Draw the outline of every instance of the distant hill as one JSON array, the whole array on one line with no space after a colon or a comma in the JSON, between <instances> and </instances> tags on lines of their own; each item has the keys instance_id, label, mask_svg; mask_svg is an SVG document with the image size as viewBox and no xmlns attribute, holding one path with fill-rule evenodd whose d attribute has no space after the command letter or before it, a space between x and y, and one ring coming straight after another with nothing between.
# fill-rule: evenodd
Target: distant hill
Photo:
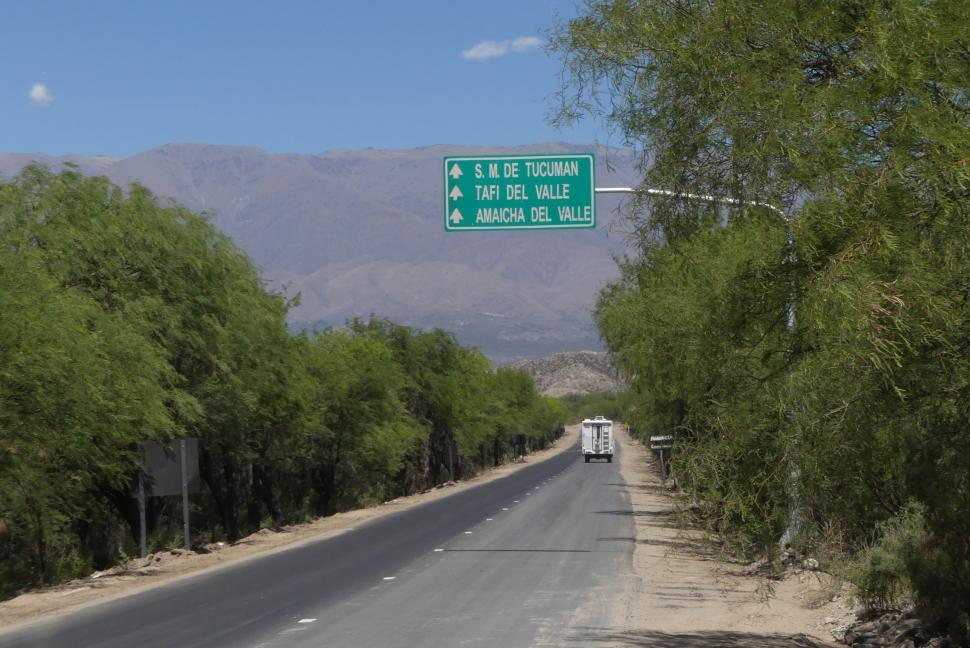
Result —
<instances>
[{"instance_id":1,"label":"distant hill","mask_svg":"<svg viewBox=\"0 0 970 648\"><path fill-rule=\"evenodd\" d=\"M558 397L573 394L585 394L597 392L616 392L624 390L625 386L619 377L606 352L580 351L556 353L547 357L518 361L512 365L526 370L532 375L540 392L545 396Z\"/></svg>"},{"instance_id":2,"label":"distant hill","mask_svg":"<svg viewBox=\"0 0 970 648\"><path fill-rule=\"evenodd\" d=\"M122 185L135 181L194 210L208 212L214 224L233 238L260 266L271 285L302 294L300 304L290 315L294 327L338 325L350 317L374 314L424 328L438 326L455 331L461 342L478 345L498 363L565 350L597 348L599 344L589 313L599 287L619 274L610 255L624 249L619 237L607 231L619 199L611 195L598 202L598 228L594 231L553 231L450 233L443 232L441 158L447 155L504 154L596 151L598 185L634 185L638 180L634 158L629 151L561 143L499 148L438 146L406 150L340 150L316 155L272 154L257 148L176 143L123 158L0 153L0 176L10 178L33 160L59 170L68 161L88 175L103 175Z\"/></svg>"}]
</instances>

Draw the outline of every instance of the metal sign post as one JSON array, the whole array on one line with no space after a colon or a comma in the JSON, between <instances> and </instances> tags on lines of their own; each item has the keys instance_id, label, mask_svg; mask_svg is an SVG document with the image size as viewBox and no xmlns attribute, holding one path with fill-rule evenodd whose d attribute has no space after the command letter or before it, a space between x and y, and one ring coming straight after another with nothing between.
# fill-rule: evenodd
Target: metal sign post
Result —
<instances>
[{"instance_id":1,"label":"metal sign post","mask_svg":"<svg viewBox=\"0 0 970 648\"><path fill-rule=\"evenodd\" d=\"M650 447L652 451L659 453L660 467L661 476L662 480L666 480L668 472L667 467L667 463L665 462L664 451L668 451L669 458L669 451L672 450L674 443L674 436L670 435L650 436Z\"/></svg>"},{"instance_id":2,"label":"metal sign post","mask_svg":"<svg viewBox=\"0 0 970 648\"><path fill-rule=\"evenodd\" d=\"M612 193L648 195L652 196L673 197L717 204L724 204L766 208L781 218L785 225L786 233L786 260L791 266L795 259L792 217L779 207L768 202L735 199L710 195L650 188L612 187L596 188L596 193L608 194ZM783 548L790 544L801 528L805 513L798 481L800 474L797 456L795 462L789 459L788 494L790 502L789 523L778 542L779 546ZM789 293L785 309L786 327L789 332L795 332L797 325L796 305L797 289L795 275L793 271L789 278ZM788 354L793 351L789 347ZM789 419L792 414L788 412Z\"/></svg>"},{"instance_id":3,"label":"metal sign post","mask_svg":"<svg viewBox=\"0 0 970 648\"><path fill-rule=\"evenodd\" d=\"M140 552L143 558L147 552L146 498L164 496L181 496L183 537L183 547L187 550L191 550L191 539L189 493L200 493L201 483L199 469L199 451L198 440L194 438L174 439L170 445L149 441L142 443L140 448L142 463L138 470L130 495L138 499Z\"/></svg>"},{"instance_id":4,"label":"metal sign post","mask_svg":"<svg viewBox=\"0 0 970 648\"><path fill-rule=\"evenodd\" d=\"M188 471L186 447L186 439L179 439L180 455L181 489L182 501L183 523L183 548L187 551L191 550L190 518L188 492Z\"/></svg>"},{"instance_id":5,"label":"metal sign post","mask_svg":"<svg viewBox=\"0 0 970 648\"><path fill-rule=\"evenodd\" d=\"M139 541L140 557L144 559L147 555L146 511L145 478L143 471L139 471L137 477L137 502L139 518Z\"/></svg>"}]
</instances>

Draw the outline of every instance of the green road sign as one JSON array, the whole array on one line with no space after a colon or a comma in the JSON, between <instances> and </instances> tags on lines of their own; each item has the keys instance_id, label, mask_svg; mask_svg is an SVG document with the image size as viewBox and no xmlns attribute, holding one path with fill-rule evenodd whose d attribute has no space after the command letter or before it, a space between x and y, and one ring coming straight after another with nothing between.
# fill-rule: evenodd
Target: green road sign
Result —
<instances>
[{"instance_id":1,"label":"green road sign","mask_svg":"<svg viewBox=\"0 0 970 648\"><path fill-rule=\"evenodd\" d=\"M450 231L522 229L574 229L595 227L595 163L593 154L558 154L550 155L444 157L443 161L445 230Z\"/></svg>"}]
</instances>

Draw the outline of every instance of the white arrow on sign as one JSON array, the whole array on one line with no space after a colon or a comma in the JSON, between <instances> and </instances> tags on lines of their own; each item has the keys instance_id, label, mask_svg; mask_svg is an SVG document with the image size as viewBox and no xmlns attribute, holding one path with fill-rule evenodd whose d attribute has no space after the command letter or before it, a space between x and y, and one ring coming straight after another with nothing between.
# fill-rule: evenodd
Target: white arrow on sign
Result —
<instances>
[{"instance_id":1,"label":"white arrow on sign","mask_svg":"<svg viewBox=\"0 0 970 648\"><path fill-rule=\"evenodd\" d=\"M452 200L456 200L464 196L459 188L456 185L451 191L449 195Z\"/></svg>"},{"instance_id":2,"label":"white arrow on sign","mask_svg":"<svg viewBox=\"0 0 970 648\"><path fill-rule=\"evenodd\" d=\"M458 165L455 162L448 174L454 179L458 179L462 174L462 172Z\"/></svg>"},{"instance_id":3,"label":"white arrow on sign","mask_svg":"<svg viewBox=\"0 0 970 648\"><path fill-rule=\"evenodd\" d=\"M450 217L451 222L455 224L459 224L463 218L461 214L457 208L453 210L453 211Z\"/></svg>"}]
</instances>

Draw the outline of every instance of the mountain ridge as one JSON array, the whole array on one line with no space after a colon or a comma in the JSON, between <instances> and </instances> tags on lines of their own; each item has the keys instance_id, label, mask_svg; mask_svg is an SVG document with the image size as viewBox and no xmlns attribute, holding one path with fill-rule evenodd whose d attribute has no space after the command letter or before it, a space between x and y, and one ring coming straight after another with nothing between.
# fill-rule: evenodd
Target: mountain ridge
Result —
<instances>
[{"instance_id":1,"label":"mountain ridge","mask_svg":"<svg viewBox=\"0 0 970 648\"><path fill-rule=\"evenodd\" d=\"M560 352L544 357L517 361L510 366L526 370L532 377L538 390L545 396L557 397L607 392L618 393L626 388L611 360L608 353L596 351L576 351L574 352Z\"/></svg>"},{"instance_id":2,"label":"mountain ridge","mask_svg":"<svg viewBox=\"0 0 970 648\"><path fill-rule=\"evenodd\" d=\"M593 151L596 155L599 184L637 184L636 158L631 151L571 143L548 142L529 145L492 147L438 144L412 149L337 149L316 154L274 153L253 146L171 143L126 157L0 153L0 177L10 178L33 160L58 171L70 162L86 175L103 175L121 186L138 181L163 199L170 198L195 211L206 212L214 225L232 238L262 270L270 286L301 295L300 305L291 312L290 322L297 327L339 324L350 318L374 314L423 328L437 326L454 331L461 342L477 345L497 363L556 352L600 347L590 314L598 289L619 275L610 255L624 250L623 242L608 231L619 198L609 196L598 199L596 231L446 233L443 228L441 160L445 155L522 154Z\"/></svg>"}]
</instances>

